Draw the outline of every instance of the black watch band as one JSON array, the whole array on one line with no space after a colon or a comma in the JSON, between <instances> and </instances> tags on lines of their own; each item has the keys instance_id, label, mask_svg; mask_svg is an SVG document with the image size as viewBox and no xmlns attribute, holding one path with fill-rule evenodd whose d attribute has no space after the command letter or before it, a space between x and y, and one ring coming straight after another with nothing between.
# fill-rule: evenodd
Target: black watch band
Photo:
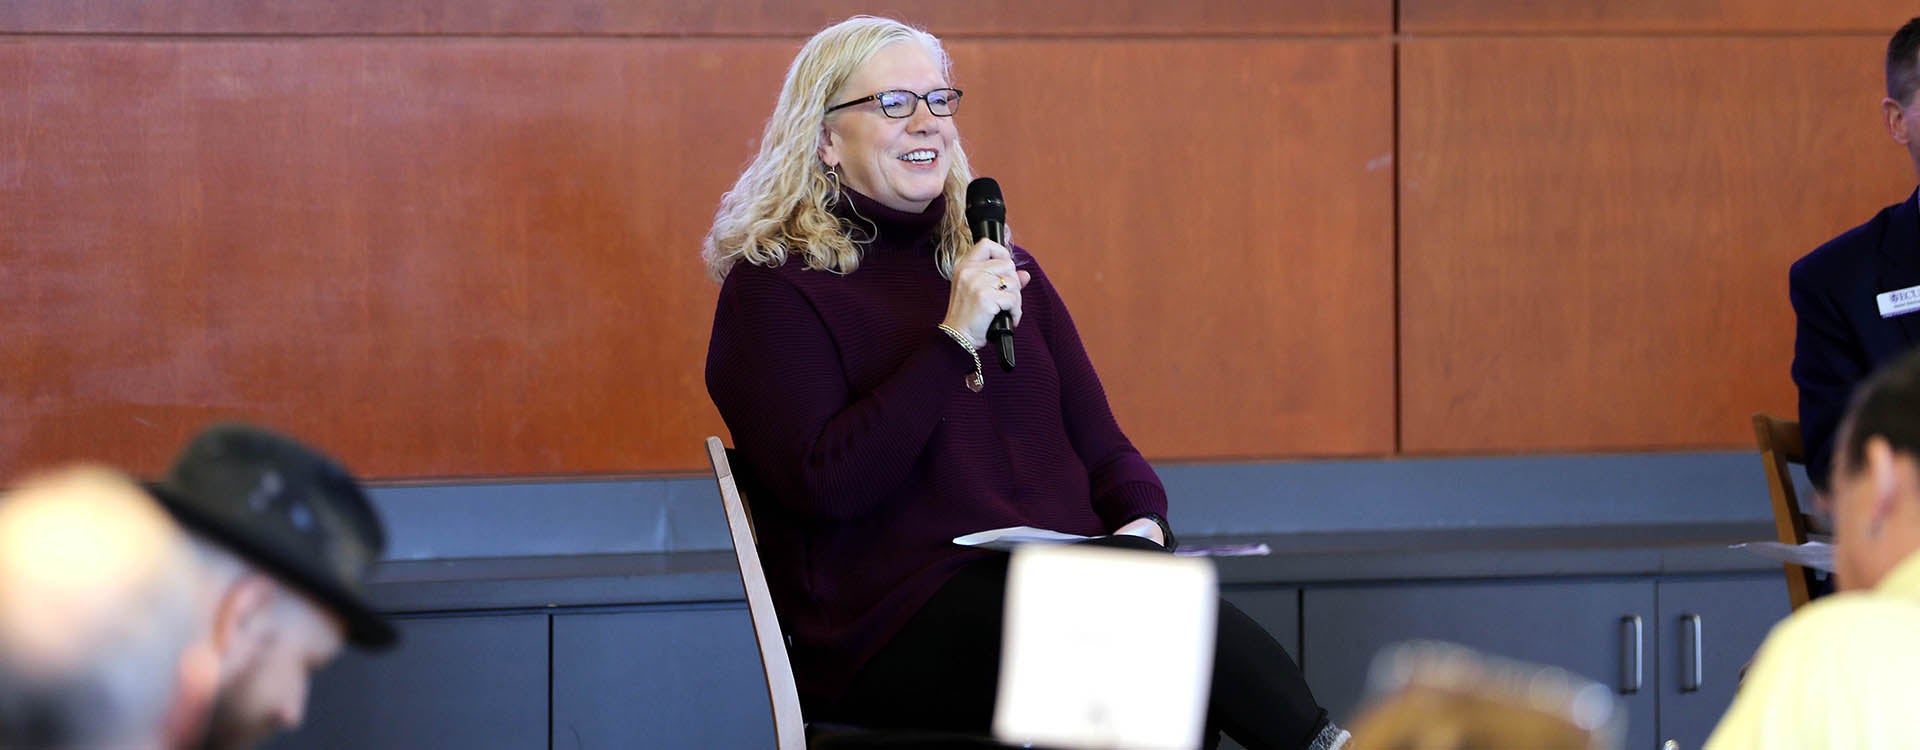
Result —
<instances>
[{"instance_id":1,"label":"black watch band","mask_svg":"<svg viewBox=\"0 0 1920 750\"><path fill-rule=\"evenodd\" d=\"M1135 519L1146 518L1155 522L1160 528L1163 534L1165 548L1170 552L1177 548L1177 539L1168 521L1158 513L1146 513L1135 517Z\"/></svg>"}]
</instances>

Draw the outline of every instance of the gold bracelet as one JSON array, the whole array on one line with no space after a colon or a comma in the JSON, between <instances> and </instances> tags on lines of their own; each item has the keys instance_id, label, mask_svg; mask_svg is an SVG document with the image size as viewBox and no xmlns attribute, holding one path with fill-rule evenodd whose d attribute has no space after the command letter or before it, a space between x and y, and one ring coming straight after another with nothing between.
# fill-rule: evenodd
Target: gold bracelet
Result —
<instances>
[{"instance_id":1,"label":"gold bracelet","mask_svg":"<svg viewBox=\"0 0 1920 750\"><path fill-rule=\"evenodd\" d=\"M943 323L937 327L965 349L973 359L974 371L965 377L964 382L967 388L973 392L979 392L983 389L984 381L982 363L978 352L978 348L967 334L947 324Z\"/></svg>"}]
</instances>

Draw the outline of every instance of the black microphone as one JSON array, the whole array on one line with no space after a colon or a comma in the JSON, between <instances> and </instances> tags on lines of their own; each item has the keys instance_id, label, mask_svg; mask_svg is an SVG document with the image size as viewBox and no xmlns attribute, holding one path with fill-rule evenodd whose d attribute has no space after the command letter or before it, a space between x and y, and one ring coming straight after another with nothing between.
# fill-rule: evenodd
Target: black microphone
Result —
<instances>
[{"instance_id":1,"label":"black microphone","mask_svg":"<svg viewBox=\"0 0 1920 750\"><path fill-rule=\"evenodd\" d=\"M979 240L986 239L1004 245L1006 210L1000 189L994 178L976 178L967 187L965 214L974 239ZM1003 371L1011 372L1015 365L1011 312L1003 310L996 314L988 326L987 337L993 344Z\"/></svg>"}]
</instances>

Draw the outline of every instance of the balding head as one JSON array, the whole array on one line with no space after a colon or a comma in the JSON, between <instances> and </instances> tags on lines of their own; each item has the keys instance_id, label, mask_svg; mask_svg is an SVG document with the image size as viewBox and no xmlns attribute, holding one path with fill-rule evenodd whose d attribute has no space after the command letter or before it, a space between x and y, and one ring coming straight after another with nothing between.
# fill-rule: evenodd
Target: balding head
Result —
<instances>
[{"instance_id":1,"label":"balding head","mask_svg":"<svg viewBox=\"0 0 1920 750\"><path fill-rule=\"evenodd\" d=\"M155 502L123 474L99 467L77 467L29 479L0 499L0 746L86 746L145 747L162 745L183 650L196 632L196 578L187 536Z\"/></svg>"}]
</instances>

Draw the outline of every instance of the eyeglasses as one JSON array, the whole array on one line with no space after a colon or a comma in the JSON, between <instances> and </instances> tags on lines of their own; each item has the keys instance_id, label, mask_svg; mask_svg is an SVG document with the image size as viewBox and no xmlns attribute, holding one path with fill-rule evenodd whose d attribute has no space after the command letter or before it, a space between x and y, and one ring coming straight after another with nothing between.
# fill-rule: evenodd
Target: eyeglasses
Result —
<instances>
[{"instance_id":1,"label":"eyeglasses","mask_svg":"<svg viewBox=\"0 0 1920 750\"><path fill-rule=\"evenodd\" d=\"M829 107L825 110L826 114L871 101L879 101L881 110L887 117L898 119L910 117L914 114L920 100L925 100L930 114L939 117L949 117L954 114L958 101L963 95L962 90L951 88L941 88L930 91L923 95L906 90L890 90Z\"/></svg>"}]
</instances>

